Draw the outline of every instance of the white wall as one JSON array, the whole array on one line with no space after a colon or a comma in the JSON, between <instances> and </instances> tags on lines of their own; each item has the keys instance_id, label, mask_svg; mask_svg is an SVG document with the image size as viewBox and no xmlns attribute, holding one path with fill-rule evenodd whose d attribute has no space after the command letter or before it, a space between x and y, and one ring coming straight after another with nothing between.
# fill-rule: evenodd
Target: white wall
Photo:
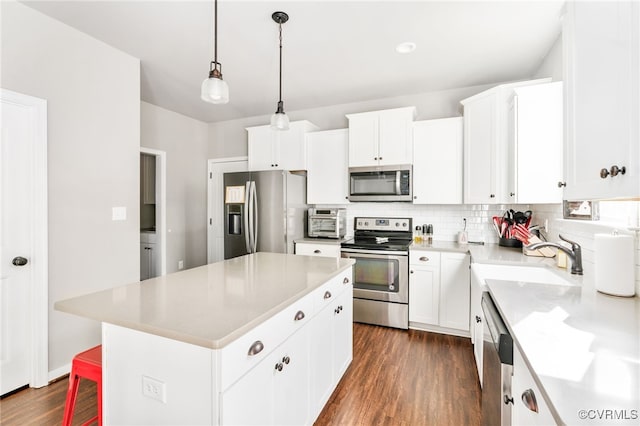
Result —
<instances>
[{"instance_id":1,"label":"white wall","mask_svg":"<svg viewBox=\"0 0 640 426\"><path fill-rule=\"evenodd\" d=\"M540 78L551 77L553 81L563 81L563 69L562 46L562 34L560 34L538 68L534 73L533 78Z\"/></svg>"},{"instance_id":2,"label":"white wall","mask_svg":"<svg viewBox=\"0 0 640 426\"><path fill-rule=\"evenodd\" d=\"M140 82L138 59L132 57L21 4L2 1L1 6L1 87L45 99L48 103L49 301L49 370L55 370L68 364L74 354L100 342L100 324L52 310L55 301L139 280L139 221L138 188ZM111 220L112 206L126 206L127 220L115 222Z\"/></svg>"},{"instance_id":3,"label":"white wall","mask_svg":"<svg viewBox=\"0 0 640 426\"><path fill-rule=\"evenodd\" d=\"M178 271L178 261L183 260L185 269L206 264L207 206L207 140L208 124L145 102L141 102L140 112L141 116L141 146L167 152L167 273Z\"/></svg>"},{"instance_id":4,"label":"white wall","mask_svg":"<svg viewBox=\"0 0 640 426\"><path fill-rule=\"evenodd\" d=\"M320 130L347 128L349 124L344 114L409 106L417 106L417 120L430 119L461 116L460 100L473 95L494 86L494 85L477 86L382 99L295 111L287 111L291 121L300 120L308 120L320 127ZM221 158L247 155L247 136L246 127L268 124L270 119L271 110L265 115L209 124L209 158Z\"/></svg>"}]
</instances>

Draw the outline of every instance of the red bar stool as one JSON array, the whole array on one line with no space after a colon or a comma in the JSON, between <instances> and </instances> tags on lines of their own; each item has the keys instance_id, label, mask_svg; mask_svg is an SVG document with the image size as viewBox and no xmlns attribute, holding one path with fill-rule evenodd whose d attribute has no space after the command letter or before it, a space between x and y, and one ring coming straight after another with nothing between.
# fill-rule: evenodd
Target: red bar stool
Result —
<instances>
[{"instance_id":1,"label":"red bar stool","mask_svg":"<svg viewBox=\"0 0 640 426\"><path fill-rule=\"evenodd\" d=\"M78 354L73 358L71 372L69 378L69 385L66 399L64 415L62 425L65 426L71 426L79 386L80 378L84 378L96 382L97 386L97 395L98 415L83 424L83 426L93 423L97 420L99 425L102 426L102 346L100 345L82 352Z\"/></svg>"}]
</instances>

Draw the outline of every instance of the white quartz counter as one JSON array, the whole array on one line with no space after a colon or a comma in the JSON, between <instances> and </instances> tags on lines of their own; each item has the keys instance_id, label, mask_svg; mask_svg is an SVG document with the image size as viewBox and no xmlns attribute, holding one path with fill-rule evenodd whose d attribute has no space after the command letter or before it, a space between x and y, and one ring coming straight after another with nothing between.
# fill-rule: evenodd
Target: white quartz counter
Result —
<instances>
[{"instance_id":1,"label":"white quartz counter","mask_svg":"<svg viewBox=\"0 0 640 426\"><path fill-rule=\"evenodd\" d=\"M54 306L56 310L161 336L213 349L221 348L320 286L352 265L354 261L350 259L313 257L260 252L159 277L132 284L57 302Z\"/></svg>"},{"instance_id":2,"label":"white quartz counter","mask_svg":"<svg viewBox=\"0 0 640 426\"><path fill-rule=\"evenodd\" d=\"M540 388L558 424L638 424L640 413L640 297L624 298L605 295L597 292L588 278L584 278L580 285L568 286L538 284L522 282L487 280L488 288L505 322ZM613 413L606 414L605 410L617 410L618 420L613 417Z\"/></svg>"}]
</instances>

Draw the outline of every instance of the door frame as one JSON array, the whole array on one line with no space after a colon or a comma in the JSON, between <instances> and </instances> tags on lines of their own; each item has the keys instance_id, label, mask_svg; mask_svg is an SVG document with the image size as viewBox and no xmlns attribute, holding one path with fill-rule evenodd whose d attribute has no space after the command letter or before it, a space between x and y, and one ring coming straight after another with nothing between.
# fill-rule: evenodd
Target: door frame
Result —
<instances>
[{"instance_id":1,"label":"door frame","mask_svg":"<svg viewBox=\"0 0 640 426\"><path fill-rule=\"evenodd\" d=\"M158 236L160 245L160 265L159 272L161 276L166 275L167 263L167 234L166 217L167 213L166 182L166 160L167 156L165 151L158 150L144 147L140 147L140 153L152 155L156 157L156 209L156 235Z\"/></svg>"},{"instance_id":2,"label":"door frame","mask_svg":"<svg viewBox=\"0 0 640 426\"><path fill-rule=\"evenodd\" d=\"M248 156L241 156L237 157L232 157L209 159L207 163L208 167L207 174L207 247L207 264L211 260L213 248L211 241L213 234L212 228L213 226L212 219L213 215L212 206L213 193L212 182L212 174L216 166L224 163L241 162L246 162L248 167Z\"/></svg>"},{"instance_id":3,"label":"door frame","mask_svg":"<svg viewBox=\"0 0 640 426\"><path fill-rule=\"evenodd\" d=\"M0 88L0 99L4 102L12 103L28 109L33 130L31 165L32 175L32 186L31 190L32 200L32 251L31 255L34 260L31 265L33 269L32 279L30 283L28 305L30 322L29 326L31 335L29 349L30 365L29 386L38 388L48 385L48 345L49 341L48 330L48 315L49 311L48 290L48 191L47 156L47 104L46 100Z\"/></svg>"}]
</instances>

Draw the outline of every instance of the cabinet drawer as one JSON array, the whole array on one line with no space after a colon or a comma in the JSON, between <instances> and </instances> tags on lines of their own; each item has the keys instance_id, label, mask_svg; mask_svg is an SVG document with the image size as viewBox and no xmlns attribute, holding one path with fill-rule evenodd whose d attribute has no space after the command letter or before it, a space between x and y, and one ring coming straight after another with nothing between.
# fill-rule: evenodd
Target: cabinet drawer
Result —
<instances>
[{"instance_id":1,"label":"cabinet drawer","mask_svg":"<svg viewBox=\"0 0 640 426\"><path fill-rule=\"evenodd\" d=\"M336 244L324 244L302 243L295 243L295 254L300 255L318 256L325 257L332 257L336 258L340 257L340 246L336 241Z\"/></svg>"},{"instance_id":2,"label":"cabinet drawer","mask_svg":"<svg viewBox=\"0 0 640 426\"><path fill-rule=\"evenodd\" d=\"M440 253L438 252L427 251L417 250L410 250L409 261L410 265L423 266L427 265L432 266L439 266L440 262Z\"/></svg>"},{"instance_id":3,"label":"cabinet drawer","mask_svg":"<svg viewBox=\"0 0 640 426\"><path fill-rule=\"evenodd\" d=\"M227 388L255 366L281 344L285 339L307 323L314 314L314 303L312 293L304 297L228 345L221 352L221 365L225 366L221 373L221 390ZM251 351L255 354L250 355Z\"/></svg>"},{"instance_id":4,"label":"cabinet drawer","mask_svg":"<svg viewBox=\"0 0 640 426\"><path fill-rule=\"evenodd\" d=\"M352 277L350 273L351 269L349 269L348 272L344 272L330 280L327 284L315 290L312 294L314 305L315 314L319 312L324 308L332 303L352 282Z\"/></svg>"}]
</instances>

